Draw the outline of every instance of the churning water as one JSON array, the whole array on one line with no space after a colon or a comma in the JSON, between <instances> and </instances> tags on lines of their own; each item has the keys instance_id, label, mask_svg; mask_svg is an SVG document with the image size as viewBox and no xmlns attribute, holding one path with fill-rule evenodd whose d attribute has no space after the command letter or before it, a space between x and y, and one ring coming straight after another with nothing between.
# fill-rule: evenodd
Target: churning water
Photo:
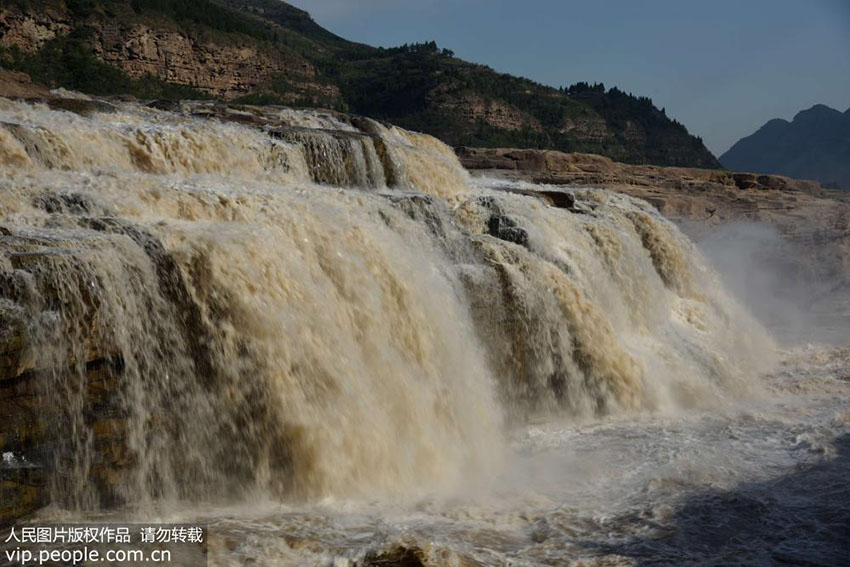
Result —
<instances>
[{"instance_id":1,"label":"churning water","mask_svg":"<svg viewBox=\"0 0 850 567\"><path fill-rule=\"evenodd\" d=\"M230 110L224 119L197 117L216 109L194 104L172 112L128 104L78 114L0 99L0 203L4 323L27 343L19 367L44 372L44 394L58 410L41 424L58 441L50 465L53 504L42 517L94 518L107 506L122 518L204 520L214 531L210 558L215 564L378 565L386 550L429 565L513 565L683 563L839 564L848 528L847 471L850 427L844 350L779 352L767 334L725 291L690 241L646 203L602 190L556 188L469 178L450 149L432 138L358 118L274 108ZM122 453L106 474L89 402L92 363L112 367L112 415L122 430Z\"/></svg>"}]
</instances>

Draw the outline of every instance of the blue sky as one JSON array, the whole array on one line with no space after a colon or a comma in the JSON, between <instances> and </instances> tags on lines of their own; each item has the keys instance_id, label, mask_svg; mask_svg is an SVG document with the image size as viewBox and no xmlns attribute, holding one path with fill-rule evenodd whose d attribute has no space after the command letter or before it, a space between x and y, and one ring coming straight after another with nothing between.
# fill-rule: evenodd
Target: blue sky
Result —
<instances>
[{"instance_id":1,"label":"blue sky","mask_svg":"<svg viewBox=\"0 0 850 567\"><path fill-rule=\"evenodd\" d=\"M348 39L385 46L433 39L463 58L555 86L581 81L600 82L649 97L705 140L710 149L719 156L741 137L749 134L775 116L790 119L799 111L821 102L843 111L850 108L850 0L560 0L288 0L311 13L319 24Z\"/></svg>"}]
</instances>

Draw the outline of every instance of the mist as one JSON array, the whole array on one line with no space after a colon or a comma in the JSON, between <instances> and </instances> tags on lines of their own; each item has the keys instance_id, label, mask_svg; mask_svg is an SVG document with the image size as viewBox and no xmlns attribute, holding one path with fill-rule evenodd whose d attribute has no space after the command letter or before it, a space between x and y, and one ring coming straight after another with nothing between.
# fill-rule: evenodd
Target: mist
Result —
<instances>
[{"instance_id":1,"label":"mist","mask_svg":"<svg viewBox=\"0 0 850 567\"><path fill-rule=\"evenodd\" d=\"M709 230L693 231L684 226L708 260L719 273L728 290L764 325L783 346L794 346L808 344L837 344L848 332L848 289L839 276L827 263L822 253L816 253L807 246L796 244L785 238L770 224L756 222L731 223Z\"/></svg>"}]
</instances>

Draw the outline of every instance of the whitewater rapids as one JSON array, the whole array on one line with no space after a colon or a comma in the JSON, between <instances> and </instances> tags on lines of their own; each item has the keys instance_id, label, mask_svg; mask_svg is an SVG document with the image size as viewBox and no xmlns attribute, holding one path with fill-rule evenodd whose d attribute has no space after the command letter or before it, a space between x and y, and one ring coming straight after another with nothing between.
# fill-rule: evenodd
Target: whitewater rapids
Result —
<instances>
[{"instance_id":1,"label":"whitewater rapids","mask_svg":"<svg viewBox=\"0 0 850 567\"><path fill-rule=\"evenodd\" d=\"M127 103L89 107L81 113L0 99L0 240L3 244L3 316L6 327L20 330L27 346L18 366L48 373L43 393L60 412L45 416L42 427L61 442L43 464L52 471L50 514L84 519L117 506L123 515L170 518L187 505L224 535L211 556L219 563L369 564L368 550L397 541L416 548L429 564L550 564L585 556L628 562L629 538L655 537L687 491L769 479L778 449L761 446L786 430L758 413L750 420L741 404L770 404L776 393L758 377L775 368L779 355L768 335L728 294L690 241L645 202L597 189L556 188L469 178L449 148L432 138L360 118L278 108L225 109L194 102L166 110ZM89 366L107 360L115 376L114 402L126 454L105 476L86 396ZM658 474L654 467L680 467L684 459L716 459L732 471ZM821 436L824 422L846 428L834 403L825 405L808 422ZM763 460L750 464L728 435L739 435Z\"/></svg>"}]
</instances>

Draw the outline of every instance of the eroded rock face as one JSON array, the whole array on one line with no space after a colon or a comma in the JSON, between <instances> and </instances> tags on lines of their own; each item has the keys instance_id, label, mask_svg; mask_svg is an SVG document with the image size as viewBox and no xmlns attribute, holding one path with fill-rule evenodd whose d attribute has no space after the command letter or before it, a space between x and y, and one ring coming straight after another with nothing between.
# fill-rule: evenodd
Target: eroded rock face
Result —
<instances>
[{"instance_id":1,"label":"eroded rock face","mask_svg":"<svg viewBox=\"0 0 850 567\"><path fill-rule=\"evenodd\" d=\"M583 138L599 142L611 137L612 134L605 121L600 116L594 116L590 117L570 119L565 121L560 130L563 133L571 133Z\"/></svg>"},{"instance_id":2,"label":"eroded rock face","mask_svg":"<svg viewBox=\"0 0 850 567\"><path fill-rule=\"evenodd\" d=\"M26 52L34 52L41 48L45 43L69 32L71 28L69 19L66 14L56 10L48 9L30 14L26 14L16 9L0 10L0 46L7 47L15 46Z\"/></svg>"},{"instance_id":3,"label":"eroded rock face","mask_svg":"<svg viewBox=\"0 0 850 567\"><path fill-rule=\"evenodd\" d=\"M246 93L258 87L271 76L280 75L292 76L298 82L309 83L316 73L315 68L303 60L285 66L281 59L260 51L255 47L248 45L220 45L173 31L158 30L139 25L123 30L116 22L102 24L98 29L99 33L93 44L94 53L101 59L118 67L134 77L152 75L169 82L198 89L221 98L230 99Z\"/></svg>"},{"instance_id":4,"label":"eroded rock face","mask_svg":"<svg viewBox=\"0 0 850 567\"><path fill-rule=\"evenodd\" d=\"M231 37L226 41L216 41L187 33L136 24L127 24L91 17L85 23L91 34L89 42L96 57L121 69L133 78L152 76L174 84L193 88L219 98L232 99L259 90L270 80L283 79L292 85L292 102L313 98L315 102L341 99L338 87L317 81L317 69L304 59L293 54L283 56L271 47L266 52L255 45ZM0 12L0 46L8 47L15 46L25 52L35 52L48 42L70 32L74 23L68 14L58 10L40 10L31 14L10 7Z\"/></svg>"},{"instance_id":5,"label":"eroded rock face","mask_svg":"<svg viewBox=\"0 0 850 567\"><path fill-rule=\"evenodd\" d=\"M442 95L439 90L431 95L437 107L448 114L461 117L464 121L472 124L480 122L492 127L510 131L516 131L528 129L539 133L543 128L537 119L515 107L508 104L495 101L486 101L476 95L468 95L457 98Z\"/></svg>"}]
</instances>

